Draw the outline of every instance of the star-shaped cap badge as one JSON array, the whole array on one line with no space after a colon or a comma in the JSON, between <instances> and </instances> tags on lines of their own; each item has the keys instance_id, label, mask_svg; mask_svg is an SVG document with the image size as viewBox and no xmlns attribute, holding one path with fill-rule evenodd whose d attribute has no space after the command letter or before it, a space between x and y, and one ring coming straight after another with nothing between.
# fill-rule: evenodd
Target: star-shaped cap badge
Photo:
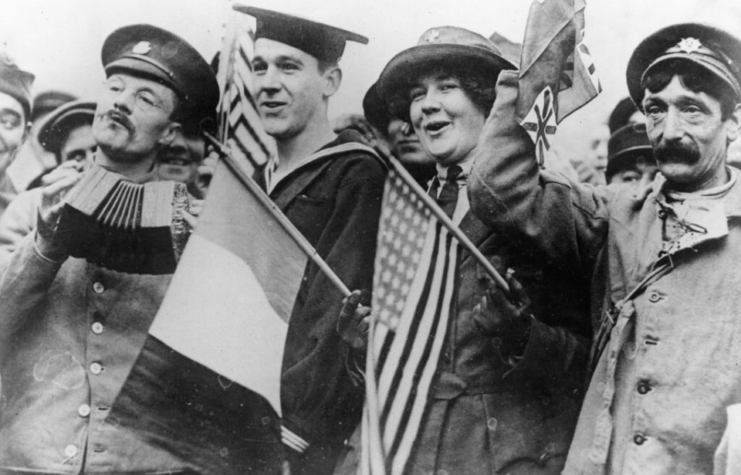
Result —
<instances>
[{"instance_id":1,"label":"star-shaped cap badge","mask_svg":"<svg viewBox=\"0 0 741 475\"><path fill-rule=\"evenodd\" d=\"M138 43L133 47L132 52L136 54L144 55L148 54L151 50L151 46L150 42L146 41L142 41Z\"/></svg>"},{"instance_id":2,"label":"star-shaped cap badge","mask_svg":"<svg viewBox=\"0 0 741 475\"><path fill-rule=\"evenodd\" d=\"M698 39L689 37L691 38L685 38L680 41L677 45L680 51L690 54L698 51L702 46L701 42Z\"/></svg>"},{"instance_id":3,"label":"star-shaped cap badge","mask_svg":"<svg viewBox=\"0 0 741 475\"><path fill-rule=\"evenodd\" d=\"M425 37L425 41L429 43L431 43L435 41L439 36L440 35L438 31L439 30L434 30L429 31Z\"/></svg>"}]
</instances>

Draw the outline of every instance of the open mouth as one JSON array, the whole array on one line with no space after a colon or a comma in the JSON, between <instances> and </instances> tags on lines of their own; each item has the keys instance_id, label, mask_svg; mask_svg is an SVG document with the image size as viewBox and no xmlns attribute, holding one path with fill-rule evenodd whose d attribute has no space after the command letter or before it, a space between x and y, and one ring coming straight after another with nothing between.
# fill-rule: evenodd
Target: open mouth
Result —
<instances>
[{"instance_id":1,"label":"open mouth","mask_svg":"<svg viewBox=\"0 0 741 475\"><path fill-rule=\"evenodd\" d=\"M268 111L274 111L279 109L284 106L285 106L286 102L274 101L264 101L260 104L263 109L264 109Z\"/></svg>"},{"instance_id":2,"label":"open mouth","mask_svg":"<svg viewBox=\"0 0 741 475\"><path fill-rule=\"evenodd\" d=\"M167 157L160 160L163 164L179 166L186 166L190 165L190 160L184 158L174 157Z\"/></svg>"},{"instance_id":3,"label":"open mouth","mask_svg":"<svg viewBox=\"0 0 741 475\"><path fill-rule=\"evenodd\" d=\"M424 130L431 135L438 135L447 127L452 123L448 121L433 121L424 126Z\"/></svg>"}]
</instances>

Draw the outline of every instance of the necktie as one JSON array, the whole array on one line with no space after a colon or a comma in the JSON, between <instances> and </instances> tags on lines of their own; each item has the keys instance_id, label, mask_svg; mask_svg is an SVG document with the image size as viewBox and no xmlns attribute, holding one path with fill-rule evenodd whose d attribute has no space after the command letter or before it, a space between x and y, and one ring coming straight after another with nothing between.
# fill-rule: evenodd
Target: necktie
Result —
<instances>
[{"instance_id":1,"label":"necktie","mask_svg":"<svg viewBox=\"0 0 741 475\"><path fill-rule=\"evenodd\" d=\"M453 165L447 169L447 176L440 192L436 199L437 203L446 214L448 217L452 218L454 212L457 204L459 190L457 181L462 172L461 166ZM438 176L438 183L440 180Z\"/></svg>"}]
</instances>

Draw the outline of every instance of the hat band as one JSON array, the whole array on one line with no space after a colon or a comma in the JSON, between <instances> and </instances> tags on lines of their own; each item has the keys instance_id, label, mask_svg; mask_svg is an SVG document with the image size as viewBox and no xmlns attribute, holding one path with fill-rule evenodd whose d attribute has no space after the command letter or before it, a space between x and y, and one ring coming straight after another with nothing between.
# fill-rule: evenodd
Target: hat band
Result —
<instances>
[{"instance_id":1,"label":"hat band","mask_svg":"<svg viewBox=\"0 0 741 475\"><path fill-rule=\"evenodd\" d=\"M741 99L741 85L738 80L729 67L720 57L714 54L709 54L701 52L688 53L677 51L670 49L667 53L654 60L646 69L641 77L641 83L642 85L649 71L658 64L667 60L674 59L683 59L688 60L706 69L715 74L731 86L737 97L737 99Z\"/></svg>"}]
</instances>

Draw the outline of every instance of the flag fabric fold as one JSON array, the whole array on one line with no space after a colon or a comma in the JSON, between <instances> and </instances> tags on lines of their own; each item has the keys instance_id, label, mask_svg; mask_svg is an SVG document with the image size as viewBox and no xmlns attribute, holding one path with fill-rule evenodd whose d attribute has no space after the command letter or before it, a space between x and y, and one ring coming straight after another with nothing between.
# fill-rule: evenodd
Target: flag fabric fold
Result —
<instances>
[{"instance_id":1,"label":"flag fabric fold","mask_svg":"<svg viewBox=\"0 0 741 475\"><path fill-rule=\"evenodd\" d=\"M529 14L521 53L519 91L516 113L521 123L536 145L536 152L540 165L543 165L558 123L598 95L601 89L595 66L584 40L584 0L533 0Z\"/></svg>"},{"instance_id":2,"label":"flag fabric fold","mask_svg":"<svg viewBox=\"0 0 741 475\"><path fill-rule=\"evenodd\" d=\"M134 429L140 435L180 456L200 473L215 474L274 473L282 458L280 435L280 382L287 325L310 254L296 239L297 231L276 215L274 205L250 178L255 167L267 161L267 146L258 139L264 134L261 123L250 104L246 87L240 86L238 104L226 102L232 113L222 125L223 135L237 152L218 164L196 229L191 235L161 306L151 326L141 352L111 409L107 422ZM239 69L243 57L241 53L230 56L222 68ZM236 72L224 87L227 92L237 86Z\"/></svg>"},{"instance_id":3,"label":"flag fabric fold","mask_svg":"<svg viewBox=\"0 0 741 475\"><path fill-rule=\"evenodd\" d=\"M456 274L460 253L460 243L438 219L414 189L393 168L387 179L382 209L375 269L372 305L375 316L370 323L366 379L366 401L362 431L361 473L370 475L403 473L426 410L428 395L447 331L456 284Z\"/></svg>"}]
</instances>

